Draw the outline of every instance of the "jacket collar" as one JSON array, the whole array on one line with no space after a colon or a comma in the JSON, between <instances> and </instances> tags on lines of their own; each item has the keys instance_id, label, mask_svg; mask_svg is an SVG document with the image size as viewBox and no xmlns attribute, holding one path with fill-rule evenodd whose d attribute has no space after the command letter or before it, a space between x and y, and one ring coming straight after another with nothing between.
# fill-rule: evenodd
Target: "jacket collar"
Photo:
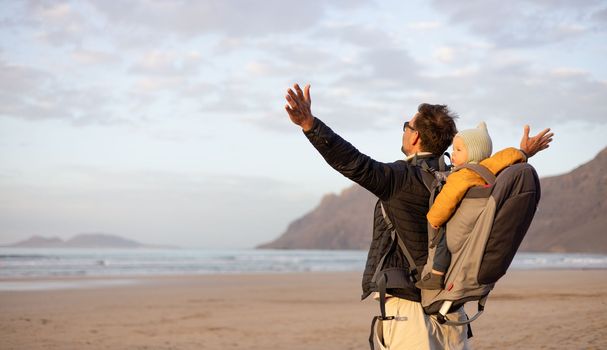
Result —
<instances>
[{"instance_id":1,"label":"jacket collar","mask_svg":"<svg viewBox=\"0 0 607 350\"><path fill-rule=\"evenodd\" d=\"M429 158L433 156L433 154L429 152L417 152L417 153L410 155L405 158L405 161L411 163L415 163L414 160L420 158Z\"/></svg>"}]
</instances>

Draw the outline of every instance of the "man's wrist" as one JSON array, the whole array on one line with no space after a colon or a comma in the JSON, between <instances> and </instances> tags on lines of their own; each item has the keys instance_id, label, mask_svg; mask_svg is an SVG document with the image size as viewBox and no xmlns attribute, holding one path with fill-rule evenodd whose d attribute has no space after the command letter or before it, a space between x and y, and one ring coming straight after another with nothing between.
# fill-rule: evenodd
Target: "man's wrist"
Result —
<instances>
[{"instance_id":1,"label":"man's wrist","mask_svg":"<svg viewBox=\"0 0 607 350\"><path fill-rule=\"evenodd\" d=\"M313 117L308 121L304 122L301 126L304 133L306 133L313 129L315 123L315 117L311 116Z\"/></svg>"}]
</instances>

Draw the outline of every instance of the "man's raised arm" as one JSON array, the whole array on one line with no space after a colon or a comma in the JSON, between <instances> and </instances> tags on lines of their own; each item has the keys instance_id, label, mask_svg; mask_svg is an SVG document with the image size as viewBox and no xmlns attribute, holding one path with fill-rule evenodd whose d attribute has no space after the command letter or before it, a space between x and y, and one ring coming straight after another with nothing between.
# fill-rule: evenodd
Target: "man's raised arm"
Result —
<instances>
[{"instance_id":1,"label":"man's raised arm","mask_svg":"<svg viewBox=\"0 0 607 350\"><path fill-rule=\"evenodd\" d=\"M359 151L355 147L335 133L319 119L315 118L311 112L310 84L306 85L303 90L296 84L287 91L285 108L292 122L302 128L307 138L330 166L345 176L368 190L379 198L386 199L391 195L396 182L404 181L405 173L402 165L398 165L399 176L394 175L395 168L394 163L388 164L376 161Z\"/></svg>"}]
</instances>

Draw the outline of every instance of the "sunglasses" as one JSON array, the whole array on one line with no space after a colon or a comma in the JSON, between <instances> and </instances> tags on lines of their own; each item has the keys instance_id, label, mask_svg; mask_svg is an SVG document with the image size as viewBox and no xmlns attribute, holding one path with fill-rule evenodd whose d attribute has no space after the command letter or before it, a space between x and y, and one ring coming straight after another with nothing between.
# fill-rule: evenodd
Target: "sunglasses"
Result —
<instances>
[{"instance_id":1,"label":"sunglasses","mask_svg":"<svg viewBox=\"0 0 607 350\"><path fill-rule=\"evenodd\" d=\"M405 121L403 127L403 132L405 132L408 127L411 131L418 131L410 125L409 121Z\"/></svg>"}]
</instances>

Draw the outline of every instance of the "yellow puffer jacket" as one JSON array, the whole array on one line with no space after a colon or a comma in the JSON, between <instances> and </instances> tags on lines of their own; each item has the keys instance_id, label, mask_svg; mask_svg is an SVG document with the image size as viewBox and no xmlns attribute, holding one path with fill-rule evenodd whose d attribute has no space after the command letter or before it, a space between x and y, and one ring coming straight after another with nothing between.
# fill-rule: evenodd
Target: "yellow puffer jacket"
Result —
<instances>
[{"instance_id":1,"label":"yellow puffer jacket","mask_svg":"<svg viewBox=\"0 0 607 350\"><path fill-rule=\"evenodd\" d=\"M474 186L485 185L485 181L478 174L471 170L465 168L449 175L443 188L435 200L427 215L427 219L432 226L439 227L449 220L455 211L456 207L465 195L468 189ZM498 152L489 158L483 160L479 163L496 175L505 168L513 164L527 161L526 157L523 152L515 148L507 148Z\"/></svg>"}]
</instances>

